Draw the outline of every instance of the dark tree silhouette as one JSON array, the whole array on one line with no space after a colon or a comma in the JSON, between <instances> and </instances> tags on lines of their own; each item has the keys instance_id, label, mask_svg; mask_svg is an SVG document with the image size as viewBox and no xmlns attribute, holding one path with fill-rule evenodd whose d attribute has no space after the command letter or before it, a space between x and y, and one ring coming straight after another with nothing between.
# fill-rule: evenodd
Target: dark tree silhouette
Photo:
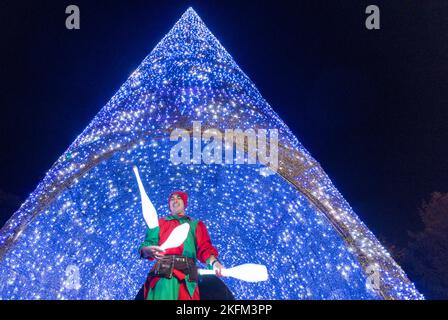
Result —
<instances>
[{"instance_id":1,"label":"dark tree silhouette","mask_svg":"<svg viewBox=\"0 0 448 320\"><path fill-rule=\"evenodd\" d=\"M424 226L422 230L416 233L409 233L410 239L408 246L404 249L403 260L404 266L411 277L416 283L418 288L423 292L428 299L448 299L448 193L434 192L431 196L429 201L424 201L422 206L418 211Z\"/></svg>"}]
</instances>

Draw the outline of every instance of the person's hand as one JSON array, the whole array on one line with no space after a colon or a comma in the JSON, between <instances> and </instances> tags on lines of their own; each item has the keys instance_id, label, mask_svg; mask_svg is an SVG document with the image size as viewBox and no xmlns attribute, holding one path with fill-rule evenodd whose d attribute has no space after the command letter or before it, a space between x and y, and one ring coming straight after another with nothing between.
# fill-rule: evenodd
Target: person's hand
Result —
<instances>
[{"instance_id":1,"label":"person's hand","mask_svg":"<svg viewBox=\"0 0 448 320\"><path fill-rule=\"evenodd\" d=\"M141 249L143 257L146 258L152 258L159 259L163 258L164 254L162 253L165 251L159 248L161 247L157 246L146 246Z\"/></svg>"},{"instance_id":2,"label":"person's hand","mask_svg":"<svg viewBox=\"0 0 448 320\"><path fill-rule=\"evenodd\" d=\"M220 262L218 261L213 264L213 269L215 272L216 276L221 277L222 277L222 271L224 268Z\"/></svg>"}]
</instances>

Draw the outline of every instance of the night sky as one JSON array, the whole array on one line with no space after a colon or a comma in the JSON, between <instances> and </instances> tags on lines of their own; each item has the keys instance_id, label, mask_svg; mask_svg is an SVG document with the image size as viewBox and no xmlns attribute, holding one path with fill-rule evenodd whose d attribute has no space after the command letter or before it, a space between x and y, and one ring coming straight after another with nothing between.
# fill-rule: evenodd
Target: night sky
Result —
<instances>
[{"instance_id":1,"label":"night sky","mask_svg":"<svg viewBox=\"0 0 448 320\"><path fill-rule=\"evenodd\" d=\"M89 123L188 7L192 6L246 74L251 78L263 96L320 164L360 217L375 234L393 243L405 244L408 231L420 228L417 208L433 191L448 192L448 1L296 1L292 2L230 1L38 1L4 1L0 2L0 82L0 192L25 200L52 165ZM377 4L381 10L381 30L368 31L365 27L365 9L368 4ZM79 5L81 13L81 30L65 29L65 7L71 4ZM13 212L4 209L2 216L10 216Z\"/></svg>"}]
</instances>

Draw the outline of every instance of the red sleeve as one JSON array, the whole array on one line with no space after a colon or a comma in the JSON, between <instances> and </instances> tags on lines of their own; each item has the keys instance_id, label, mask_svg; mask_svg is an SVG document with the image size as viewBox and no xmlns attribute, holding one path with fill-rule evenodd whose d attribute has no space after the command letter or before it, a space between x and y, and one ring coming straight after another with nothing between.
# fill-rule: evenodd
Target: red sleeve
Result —
<instances>
[{"instance_id":1,"label":"red sleeve","mask_svg":"<svg viewBox=\"0 0 448 320\"><path fill-rule=\"evenodd\" d=\"M206 227L204 223L200 220L197 225L196 231L197 247L197 257L200 262L205 263L208 258L212 255L216 257L218 257L218 252L216 248L212 245L211 240Z\"/></svg>"}]
</instances>

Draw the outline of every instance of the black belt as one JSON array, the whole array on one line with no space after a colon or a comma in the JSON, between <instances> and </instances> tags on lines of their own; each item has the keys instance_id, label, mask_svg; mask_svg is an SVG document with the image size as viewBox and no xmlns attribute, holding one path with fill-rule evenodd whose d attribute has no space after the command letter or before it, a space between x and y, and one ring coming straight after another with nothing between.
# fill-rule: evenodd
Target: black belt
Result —
<instances>
[{"instance_id":1,"label":"black belt","mask_svg":"<svg viewBox=\"0 0 448 320\"><path fill-rule=\"evenodd\" d=\"M194 259L185 256L179 255L166 255L157 261L154 265L149 274L149 276L157 276L161 277L172 278L173 270L176 269L182 272L186 275L189 275L189 281L197 281L198 277L197 267Z\"/></svg>"}]
</instances>

